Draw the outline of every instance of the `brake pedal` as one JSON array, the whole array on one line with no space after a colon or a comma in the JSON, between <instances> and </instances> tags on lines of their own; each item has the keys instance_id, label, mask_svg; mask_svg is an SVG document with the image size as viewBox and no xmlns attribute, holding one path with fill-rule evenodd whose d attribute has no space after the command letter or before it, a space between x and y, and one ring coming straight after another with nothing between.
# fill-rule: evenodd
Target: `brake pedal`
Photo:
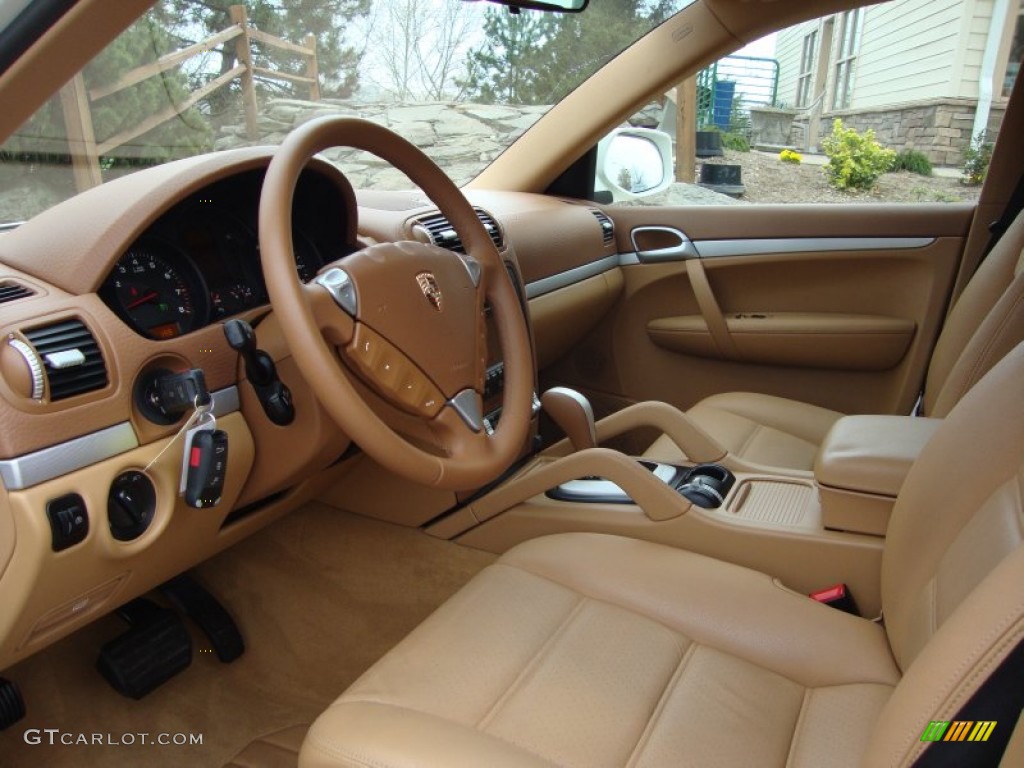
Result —
<instances>
[{"instance_id":1,"label":"brake pedal","mask_svg":"<svg viewBox=\"0 0 1024 768\"><path fill-rule=\"evenodd\" d=\"M140 699L190 665L192 658L192 641L183 621L176 613L145 598L137 598L118 609L117 614L129 623L129 629L103 646L97 664L98 671L117 692L134 699Z\"/></svg>"},{"instance_id":2,"label":"brake pedal","mask_svg":"<svg viewBox=\"0 0 1024 768\"><path fill-rule=\"evenodd\" d=\"M25 704L17 684L5 678L0 677L0 731L6 729L24 717L26 713Z\"/></svg>"},{"instance_id":3,"label":"brake pedal","mask_svg":"<svg viewBox=\"0 0 1024 768\"><path fill-rule=\"evenodd\" d=\"M243 654L245 650L244 640L237 625L220 602L207 590L188 574L182 574L161 585L160 592L172 605L196 623L207 637L220 661L224 663L232 662Z\"/></svg>"}]
</instances>

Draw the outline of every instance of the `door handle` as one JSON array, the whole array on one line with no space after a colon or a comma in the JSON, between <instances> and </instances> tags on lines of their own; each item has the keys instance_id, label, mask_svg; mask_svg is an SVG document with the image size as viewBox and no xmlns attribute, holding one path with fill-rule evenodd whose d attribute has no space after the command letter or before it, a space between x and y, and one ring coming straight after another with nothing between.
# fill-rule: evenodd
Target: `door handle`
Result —
<instances>
[{"instance_id":1,"label":"door handle","mask_svg":"<svg viewBox=\"0 0 1024 768\"><path fill-rule=\"evenodd\" d=\"M632 229L630 236L639 263L650 263L700 258L700 254L688 236L677 228L662 226L643 226ZM645 234L649 237L653 237L662 242L673 237L677 242L670 245L644 249L641 245Z\"/></svg>"}]
</instances>

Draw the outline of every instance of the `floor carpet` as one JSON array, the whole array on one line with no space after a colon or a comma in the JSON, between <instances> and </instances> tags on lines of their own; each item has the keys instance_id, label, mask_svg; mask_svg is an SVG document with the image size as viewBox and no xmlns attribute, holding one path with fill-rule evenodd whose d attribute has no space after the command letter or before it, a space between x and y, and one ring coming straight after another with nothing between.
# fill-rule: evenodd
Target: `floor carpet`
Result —
<instances>
[{"instance_id":1,"label":"floor carpet","mask_svg":"<svg viewBox=\"0 0 1024 768\"><path fill-rule=\"evenodd\" d=\"M119 696L94 671L98 648L125 628L116 617L106 617L4 672L21 686L29 712L27 718L0 734L0 767L33 766L222 766L251 740L289 726L308 723L369 666L479 570L493 560L494 556L431 538L421 532L351 515L313 502L196 569L197 577L222 601L241 628L247 644L246 654L232 664L221 665L193 625L194 658L190 667L139 702ZM151 743L160 734L201 736L203 744L140 744L143 732ZM104 744L64 746L58 742L90 740L99 733ZM59 729L53 745L44 729Z\"/></svg>"}]
</instances>

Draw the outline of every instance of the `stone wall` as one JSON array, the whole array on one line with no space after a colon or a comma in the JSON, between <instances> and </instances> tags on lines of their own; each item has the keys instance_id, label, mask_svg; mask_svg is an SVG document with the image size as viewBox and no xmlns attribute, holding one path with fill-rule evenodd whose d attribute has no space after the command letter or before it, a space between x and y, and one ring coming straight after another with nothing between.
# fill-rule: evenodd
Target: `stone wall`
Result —
<instances>
[{"instance_id":1,"label":"stone wall","mask_svg":"<svg viewBox=\"0 0 1024 768\"><path fill-rule=\"evenodd\" d=\"M255 141L247 137L244 124L238 116L220 129L214 148L218 150L263 143L279 144L288 132L310 119L327 115L337 115L362 117L386 126L413 143L444 168L458 185L467 182L500 153L502 149L534 123L548 108L543 106L515 106L431 102L411 105L407 104L362 103L328 99L316 102L288 99L273 99L263 104L258 118L259 136ZM354 186L361 189L409 187L402 175L381 160L362 152L334 149L324 154L340 166Z\"/></svg>"},{"instance_id":2,"label":"stone wall","mask_svg":"<svg viewBox=\"0 0 1024 768\"><path fill-rule=\"evenodd\" d=\"M888 109L844 110L825 113L820 118L820 138L831 134L833 119L840 118L846 126L862 131L871 128L882 145L898 150L913 149L924 153L934 165L958 166L963 163L963 152L970 144L977 101L969 99L942 99L913 104L900 105ZM808 122L806 117L794 119L790 141L796 146L807 148ZM994 142L1005 112L1005 105L993 105L990 111L988 127L988 139Z\"/></svg>"}]
</instances>

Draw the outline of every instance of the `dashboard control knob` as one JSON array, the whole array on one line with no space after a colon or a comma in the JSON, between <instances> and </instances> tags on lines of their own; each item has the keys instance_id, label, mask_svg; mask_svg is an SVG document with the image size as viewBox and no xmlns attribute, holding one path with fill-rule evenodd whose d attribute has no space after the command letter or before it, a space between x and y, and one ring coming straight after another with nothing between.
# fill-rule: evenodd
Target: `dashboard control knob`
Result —
<instances>
[{"instance_id":1,"label":"dashboard control knob","mask_svg":"<svg viewBox=\"0 0 1024 768\"><path fill-rule=\"evenodd\" d=\"M119 541L131 541L142 535L148 528L154 515L156 503L155 489L149 478L142 472L133 470L121 474L113 481L108 497L108 519L112 536Z\"/></svg>"},{"instance_id":2,"label":"dashboard control knob","mask_svg":"<svg viewBox=\"0 0 1024 768\"><path fill-rule=\"evenodd\" d=\"M43 363L33 348L23 341L12 336L0 356L0 370L4 379L14 392L24 397L39 400L43 398L45 387Z\"/></svg>"}]
</instances>

